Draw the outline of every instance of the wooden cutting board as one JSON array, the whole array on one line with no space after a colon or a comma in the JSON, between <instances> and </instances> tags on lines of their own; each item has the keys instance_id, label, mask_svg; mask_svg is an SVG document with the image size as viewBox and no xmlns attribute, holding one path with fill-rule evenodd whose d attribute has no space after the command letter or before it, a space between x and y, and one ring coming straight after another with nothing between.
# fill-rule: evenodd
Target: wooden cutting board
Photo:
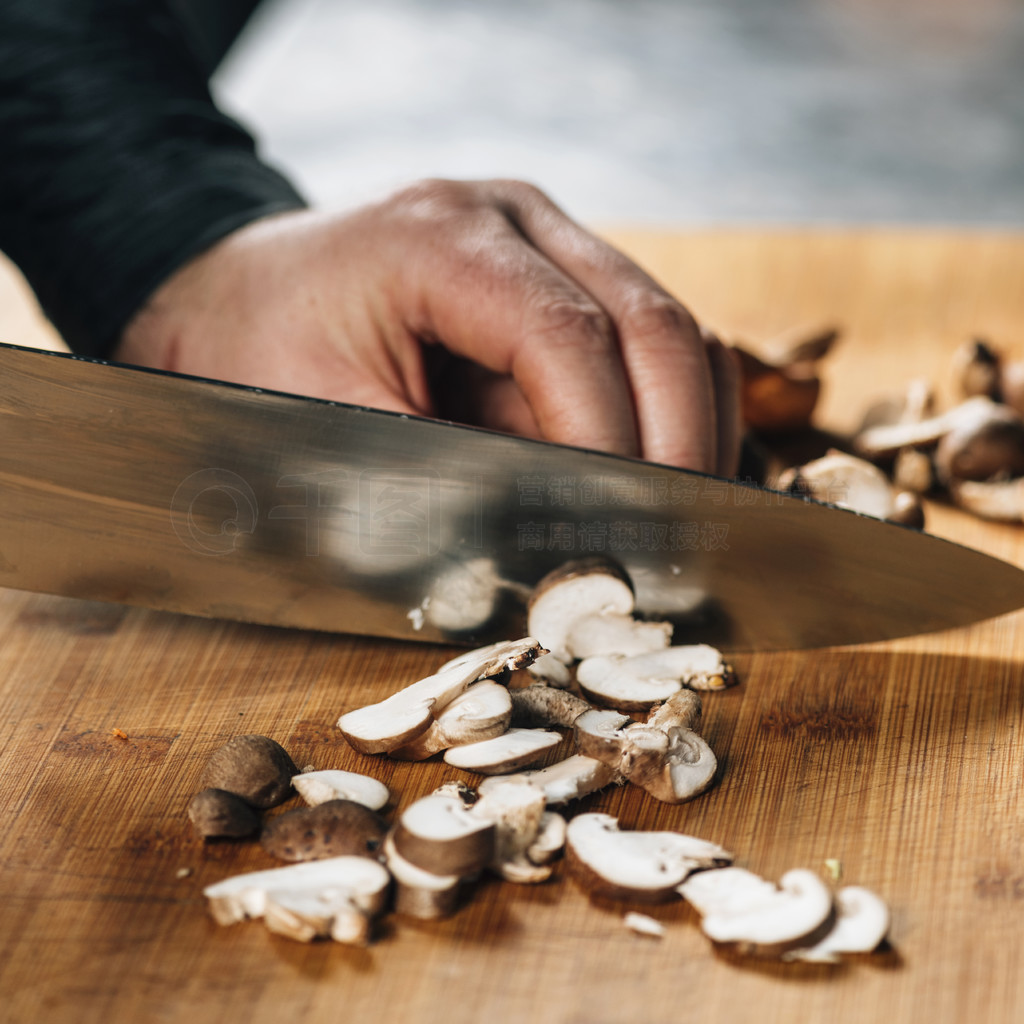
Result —
<instances>
[{"instance_id":1,"label":"wooden cutting board","mask_svg":"<svg viewBox=\"0 0 1024 1024\"><path fill-rule=\"evenodd\" d=\"M627 787L589 802L631 826L682 829L723 843L747 866L772 878L797 865L824 872L827 859L841 862L844 880L878 890L892 906L891 944L882 952L831 968L751 962L713 954L682 902L647 909L667 929L662 940L639 937L623 927L624 906L591 902L560 871L551 883L531 888L484 881L461 913L439 924L392 918L369 949L300 944L270 936L258 922L218 928L207 915L200 889L213 880L269 863L255 844L203 844L194 839L183 812L210 751L234 735L255 731L276 737L304 764L368 771L391 785L399 809L456 772L435 764L398 764L353 754L332 725L341 711L369 702L426 673L450 652L428 646L257 628L9 591L0 595L0 1019L11 1022L125 1022L288 1021L518 1022L568 1024L837 1021L1009 1022L1024 1019L1022 747L1022 617L1017 614L957 632L856 648L735 657L742 685L705 700L706 735L722 761L721 781L709 794L682 807L663 806ZM930 232L610 233L724 335L762 345L783 334L835 321L846 336L831 362L822 413L829 426L850 426L869 397L921 373L944 382L951 349L976 333L1024 354L1024 237ZM948 509L931 508L931 529L1024 565L1021 530L978 523ZM39 335L38 320L6 301L0 335L21 343ZM5 269L0 284L5 297L19 288Z\"/></svg>"}]
</instances>

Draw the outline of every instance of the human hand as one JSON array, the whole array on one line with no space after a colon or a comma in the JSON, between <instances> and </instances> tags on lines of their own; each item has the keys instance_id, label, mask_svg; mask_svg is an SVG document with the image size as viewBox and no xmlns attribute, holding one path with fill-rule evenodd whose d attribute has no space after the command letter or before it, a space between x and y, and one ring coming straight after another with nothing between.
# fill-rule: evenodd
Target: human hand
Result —
<instances>
[{"instance_id":1,"label":"human hand","mask_svg":"<svg viewBox=\"0 0 1024 1024\"><path fill-rule=\"evenodd\" d=\"M628 259L575 224L540 192L522 183L505 181L471 183L432 181L413 186L382 202L343 215L299 210L247 225L187 264L162 285L127 327L114 357L119 361L412 414L453 418L481 426L711 472L734 473L739 444L738 374L730 352L714 339L705 339L684 307Z\"/></svg>"}]
</instances>

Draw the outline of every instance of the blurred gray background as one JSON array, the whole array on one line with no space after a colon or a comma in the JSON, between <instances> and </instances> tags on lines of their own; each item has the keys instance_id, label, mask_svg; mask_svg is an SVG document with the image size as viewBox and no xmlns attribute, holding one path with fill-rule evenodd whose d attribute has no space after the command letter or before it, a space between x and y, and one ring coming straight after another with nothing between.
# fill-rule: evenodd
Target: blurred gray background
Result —
<instances>
[{"instance_id":1,"label":"blurred gray background","mask_svg":"<svg viewBox=\"0 0 1024 1024\"><path fill-rule=\"evenodd\" d=\"M290 172L311 199L334 207L360 203L422 176L519 176L542 186L573 215L591 224L661 224L902 222L1019 227L1024 221L1024 4L1015 0L418 0L273 0L258 11L214 81L219 100L257 131L266 156Z\"/></svg>"}]
</instances>

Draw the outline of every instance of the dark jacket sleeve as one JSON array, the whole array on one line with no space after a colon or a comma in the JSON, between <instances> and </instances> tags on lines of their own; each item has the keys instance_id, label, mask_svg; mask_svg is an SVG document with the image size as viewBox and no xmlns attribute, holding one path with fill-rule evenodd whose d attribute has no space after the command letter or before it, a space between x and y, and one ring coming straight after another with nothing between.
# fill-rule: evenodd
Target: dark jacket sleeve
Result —
<instances>
[{"instance_id":1,"label":"dark jacket sleeve","mask_svg":"<svg viewBox=\"0 0 1024 1024\"><path fill-rule=\"evenodd\" d=\"M234 230L262 216L304 206L302 199L286 179L258 159L252 137L214 106L202 63L170 7L158 0L4 0L0 5L0 248L21 268L52 322L75 352L107 355L126 324L158 285L183 263Z\"/></svg>"}]
</instances>

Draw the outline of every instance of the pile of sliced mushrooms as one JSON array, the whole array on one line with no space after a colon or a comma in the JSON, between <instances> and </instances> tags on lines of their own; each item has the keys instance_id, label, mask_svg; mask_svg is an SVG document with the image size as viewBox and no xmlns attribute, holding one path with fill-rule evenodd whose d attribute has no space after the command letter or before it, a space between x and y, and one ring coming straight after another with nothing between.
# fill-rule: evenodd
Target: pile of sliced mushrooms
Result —
<instances>
[{"instance_id":1,"label":"pile of sliced mushrooms","mask_svg":"<svg viewBox=\"0 0 1024 1024\"><path fill-rule=\"evenodd\" d=\"M1012 360L983 340L970 340L955 353L953 371L961 402L941 411L936 409L935 388L925 379L910 380L902 394L878 399L864 414L859 430L821 457L766 473L763 480L773 486L900 524L924 528L923 497L943 498L982 518L1007 522L1024 522L1024 361ZM751 438L771 449L774 441L810 430L820 386L818 367L839 335L831 329L809 338L773 359L758 358L737 347L743 376L743 413Z\"/></svg>"},{"instance_id":2,"label":"pile of sliced mushrooms","mask_svg":"<svg viewBox=\"0 0 1024 1024\"><path fill-rule=\"evenodd\" d=\"M714 754L700 734L703 691L720 689L737 681L718 651L705 645L672 646L672 625L635 618L633 586L619 567L595 559L569 563L540 581L529 604L528 637L466 652L379 703L347 712L337 722L343 737L358 752L412 761L440 755L449 766L484 777L474 789L456 780L413 802L388 822L380 813L392 798L385 786L373 778L339 770L299 771L273 740L244 736L215 753L189 813L203 838L253 834L260 824L241 829L221 813L210 813L216 792L264 809L298 791L309 806L277 815L261 827L260 840L268 854L293 864L228 878L204 889L213 918L222 925L259 917L272 932L303 941L329 937L350 945L370 942L376 920L389 910L424 920L454 914L483 872L520 885L547 881L564 850L569 874L590 894L637 904L684 898L699 912L704 933L718 946L755 956L835 963L841 954L872 951L888 931L888 910L878 896L854 886L835 891L811 870L791 870L776 884L732 864L734 855L713 842L675 832L626 831L608 814L581 812L568 817L556 809L613 784L635 784L660 801L676 805L696 797L712 785L718 765ZM661 934L660 922L631 910L624 922L640 934ZM574 752L558 759L570 736Z\"/></svg>"}]
</instances>

